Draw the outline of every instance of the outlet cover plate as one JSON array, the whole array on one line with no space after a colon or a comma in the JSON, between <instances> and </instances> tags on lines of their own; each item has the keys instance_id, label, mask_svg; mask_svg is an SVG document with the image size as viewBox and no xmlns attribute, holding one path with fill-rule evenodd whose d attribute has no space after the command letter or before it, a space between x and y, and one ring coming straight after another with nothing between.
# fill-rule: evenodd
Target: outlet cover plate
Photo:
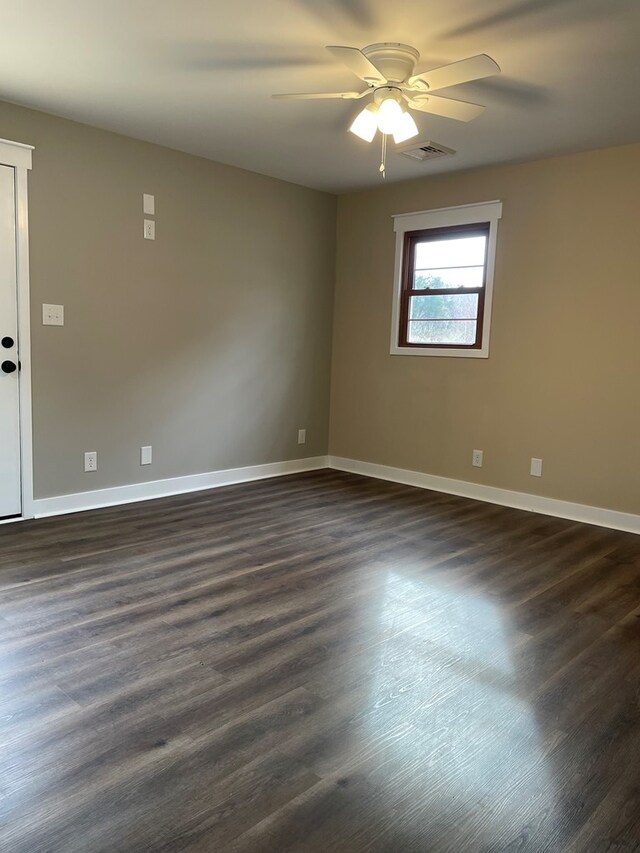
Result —
<instances>
[{"instance_id":1,"label":"outlet cover plate","mask_svg":"<svg viewBox=\"0 0 640 853\"><path fill-rule=\"evenodd\" d=\"M155 216L155 197L153 194L143 193L143 214L148 215Z\"/></svg>"},{"instance_id":2,"label":"outlet cover plate","mask_svg":"<svg viewBox=\"0 0 640 853\"><path fill-rule=\"evenodd\" d=\"M42 304L42 321L43 325L58 326L64 326L64 305L46 304Z\"/></svg>"}]
</instances>

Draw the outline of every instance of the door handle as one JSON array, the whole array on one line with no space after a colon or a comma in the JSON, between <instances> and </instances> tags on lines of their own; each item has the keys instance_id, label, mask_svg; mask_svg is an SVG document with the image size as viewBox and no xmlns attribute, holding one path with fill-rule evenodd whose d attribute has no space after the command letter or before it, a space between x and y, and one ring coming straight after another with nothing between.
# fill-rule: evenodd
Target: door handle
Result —
<instances>
[{"instance_id":1,"label":"door handle","mask_svg":"<svg viewBox=\"0 0 640 853\"><path fill-rule=\"evenodd\" d=\"M4 348L11 348L14 346L15 342L13 338L9 336L6 336L2 338L0 342Z\"/></svg>"},{"instance_id":2,"label":"door handle","mask_svg":"<svg viewBox=\"0 0 640 853\"><path fill-rule=\"evenodd\" d=\"M6 374L10 374L16 371L17 365L13 362L9 360L4 360L0 366L1 370Z\"/></svg>"}]
</instances>

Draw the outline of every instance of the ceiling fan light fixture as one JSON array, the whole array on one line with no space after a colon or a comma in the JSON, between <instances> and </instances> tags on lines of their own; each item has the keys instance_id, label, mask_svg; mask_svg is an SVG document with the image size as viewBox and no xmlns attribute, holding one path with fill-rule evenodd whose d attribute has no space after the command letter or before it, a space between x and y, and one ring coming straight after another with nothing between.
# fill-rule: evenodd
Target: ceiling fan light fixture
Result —
<instances>
[{"instance_id":1,"label":"ceiling fan light fixture","mask_svg":"<svg viewBox=\"0 0 640 853\"><path fill-rule=\"evenodd\" d=\"M356 117L349 129L355 135L367 142L372 142L378 128L377 111L379 110L375 104L368 104Z\"/></svg>"},{"instance_id":2,"label":"ceiling fan light fixture","mask_svg":"<svg viewBox=\"0 0 640 853\"><path fill-rule=\"evenodd\" d=\"M403 112L393 132L394 142L397 144L404 142L418 135L419 131L415 121L411 115L407 112Z\"/></svg>"},{"instance_id":3,"label":"ceiling fan light fixture","mask_svg":"<svg viewBox=\"0 0 640 853\"><path fill-rule=\"evenodd\" d=\"M384 134L393 134L399 126L402 119L403 111L401 105L395 97L391 96L386 98L380 103L377 113L377 128Z\"/></svg>"},{"instance_id":4,"label":"ceiling fan light fixture","mask_svg":"<svg viewBox=\"0 0 640 853\"><path fill-rule=\"evenodd\" d=\"M418 135L419 130L410 111L415 110L463 122L471 121L482 113L484 106L431 93L500 73L499 65L489 56L481 54L415 74L415 67L419 59L419 52L409 45L392 42L370 44L362 49L340 45L329 45L326 49L368 87L361 91L294 93L273 95L274 98L298 100L334 99L349 100L373 96L373 101L359 113L351 123L349 131L370 144L379 129L381 133L382 155L380 170L384 178L388 136L392 136L397 146ZM411 143L418 149L418 143Z\"/></svg>"}]
</instances>

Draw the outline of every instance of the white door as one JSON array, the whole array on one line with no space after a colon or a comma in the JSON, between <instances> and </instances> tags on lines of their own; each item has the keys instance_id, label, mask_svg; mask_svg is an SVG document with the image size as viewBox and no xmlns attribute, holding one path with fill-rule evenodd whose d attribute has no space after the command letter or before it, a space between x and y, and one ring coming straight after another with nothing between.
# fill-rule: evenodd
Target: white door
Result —
<instances>
[{"instance_id":1,"label":"white door","mask_svg":"<svg viewBox=\"0 0 640 853\"><path fill-rule=\"evenodd\" d=\"M20 422L19 411L17 317L16 232L15 171L12 167L0 165L0 519L21 514Z\"/></svg>"}]
</instances>

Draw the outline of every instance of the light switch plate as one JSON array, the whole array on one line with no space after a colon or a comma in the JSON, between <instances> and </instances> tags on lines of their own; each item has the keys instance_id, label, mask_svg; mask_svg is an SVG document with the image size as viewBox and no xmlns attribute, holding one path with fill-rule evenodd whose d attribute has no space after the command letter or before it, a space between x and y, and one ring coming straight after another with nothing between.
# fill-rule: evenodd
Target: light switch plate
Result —
<instances>
[{"instance_id":1,"label":"light switch plate","mask_svg":"<svg viewBox=\"0 0 640 853\"><path fill-rule=\"evenodd\" d=\"M155 196L151 194L143 193L143 214L155 216Z\"/></svg>"},{"instance_id":2,"label":"light switch plate","mask_svg":"<svg viewBox=\"0 0 640 853\"><path fill-rule=\"evenodd\" d=\"M298 432L298 444L301 445L306 443L306 429L299 429Z\"/></svg>"},{"instance_id":3,"label":"light switch plate","mask_svg":"<svg viewBox=\"0 0 640 853\"><path fill-rule=\"evenodd\" d=\"M43 325L60 326L64 326L64 306L51 304L42 304L42 321Z\"/></svg>"},{"instance_id":4,"label":"light switch plate","mask_svg":"<svg viewBox=\"0 0 640 853\"><path fill-rule=\"evenodd\" d=\"M542 470L543 460L539 458L531 458L530 472L531 476L542 477Z\"/></svg>"},{"instance_id":5,"label":"light switch plate","mask_svg":"<svg viewBox=\"0 0 640 853\"><path fill-rule=\"evenodd\" d=\"M140 465L147 465L152 464L152 446L142 446L140 449Z\"/></svg>"}]
</instances>

